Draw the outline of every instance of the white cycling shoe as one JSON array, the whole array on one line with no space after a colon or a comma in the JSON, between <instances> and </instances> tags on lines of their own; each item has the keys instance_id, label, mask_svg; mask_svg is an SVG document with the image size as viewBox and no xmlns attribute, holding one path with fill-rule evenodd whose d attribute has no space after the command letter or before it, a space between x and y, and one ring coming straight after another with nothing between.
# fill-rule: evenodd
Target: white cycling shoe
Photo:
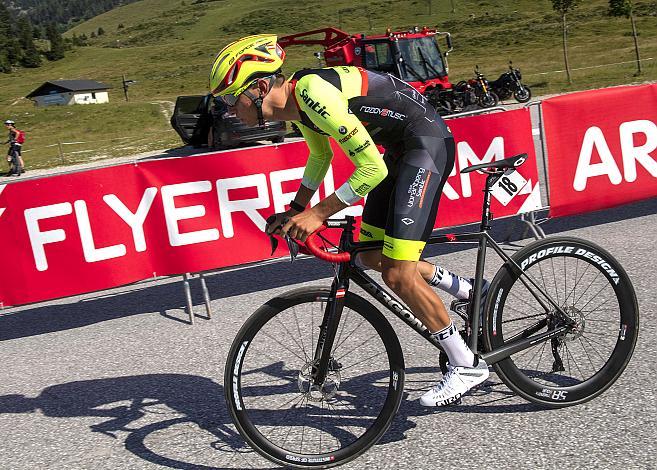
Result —
<instances>
[{"instance_id":1,"label":"white cycling shoe","mask_svg":"<svg viewBox=\"0 0 657 470\"><path fill-rule=\"evenodd\" d=\"M489 372L487 364L480 358L476 367L453 367L448 365L448 371L440 382L420 398L420 405L427 406L433 407L449 405L457 401L468 391L472 388L484 382L489 376Z\"/></svg>"}]
</instances>

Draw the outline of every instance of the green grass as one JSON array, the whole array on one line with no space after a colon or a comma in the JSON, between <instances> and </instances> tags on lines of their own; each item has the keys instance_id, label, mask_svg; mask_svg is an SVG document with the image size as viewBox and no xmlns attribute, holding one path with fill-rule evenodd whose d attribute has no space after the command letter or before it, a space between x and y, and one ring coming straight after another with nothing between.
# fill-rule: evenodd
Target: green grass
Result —
<instances>
[{"instance_id":1,"label":"green grass","mask_svg":"<svg viewBox=\"0 0 657 470\"><path fill-rule=\"evenodd\" d=\"M484 1L456 0L456 13L452 14L449 0L432 0L430 16L427 0L365 0L354 6L352 1L310 2L263 0L248 10L237 0L220 0L194 4L189 0L143 0L113 10L77 26L66 34L88 35L102 26L106 33L90 41L90 46L70 51L65 59L33 70L21 70L9 75L0 75L0 104L3 114L16 120L28 133L25 158L29 167L45 167L180 145L156 101L174 101L177 95L206 93L207 73L215 53L228 41L251 33L272 32L282 35L326 26L341 26L346 32L380 34L388 27L399 29L425 25L452 33L455 48L449 57L450 77L453 82L471 77L476 63L491 80L504 71L510 58L522 70L526 83L533 87L535 95L657 80L657 60L643 62L644 73L637 78L634 63L592 68L587 67L634 60L634 51L629 19L606 16L607 0L590 0L569 16L570 36L569 58L573 72L573 85L568 84L563 70L560 19L553 11L549 0ZM46 80L77 78L96 79L112 85L109 104L47 108L36 108L23 97ZM642 58L657 58L657 1L635 1ZM286 71L317 65L312 54L318 47L290 47ZM122 74L138 82L130 90L130 103L124 101L120 83ZM88 142L63 146L63 163L57 142Z\"/></svg>"}]
</instances>

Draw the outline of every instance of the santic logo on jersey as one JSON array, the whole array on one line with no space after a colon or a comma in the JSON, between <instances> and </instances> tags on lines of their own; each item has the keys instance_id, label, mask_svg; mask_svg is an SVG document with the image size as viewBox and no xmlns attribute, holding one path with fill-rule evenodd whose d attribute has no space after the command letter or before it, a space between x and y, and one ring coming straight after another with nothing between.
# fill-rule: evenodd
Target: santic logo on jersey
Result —
<instances>
[{"instance_id":1,"label":"santic logo on jersey","mask_svg":"<svg viewBox=\"0 0 657 470\"><path fill-rule=\"evenodd\" d=\"M383 117L386 117L398 120L404 120L406 117L406 115L398 112L394 112L388 109L368 106L361 106L360 111L371 114L377 114Z\"/></svg>"},{"instance_id":2,"label":"santic logo on jersey","mask_svg":"<svg viewBox=\"0 0 657 470\"><path fill-rule=\"evenodd\" d=\"M301 97L305 104L311 108L314 111L321 116L325 118L331 115L326 111L326 107L317 101L315 101L311 98L308 95L307 89L303 89L301 92Z\"/></svg>"}]
</instances>

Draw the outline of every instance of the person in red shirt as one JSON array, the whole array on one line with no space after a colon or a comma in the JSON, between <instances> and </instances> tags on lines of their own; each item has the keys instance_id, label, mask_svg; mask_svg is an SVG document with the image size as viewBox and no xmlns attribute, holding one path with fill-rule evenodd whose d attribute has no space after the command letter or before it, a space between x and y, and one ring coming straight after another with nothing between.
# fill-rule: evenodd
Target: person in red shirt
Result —
<instances>
[{"instance_id":1,"label":"person in red shirt","mask_svg":"<svg viewBox=\"0 0 657 470\"><path fill-rule=\"evenodd\" d=\"M24 172L24 163L21 155L22 149L22 145L24 142L24 132L15 127L15 122L11 120L6 120L4 123L9 132L8 140L4 143L9 144L9 148L7 156L7 160L10 166L8 176L20 176L20 174Z\"/></svg>"}]
</instances>

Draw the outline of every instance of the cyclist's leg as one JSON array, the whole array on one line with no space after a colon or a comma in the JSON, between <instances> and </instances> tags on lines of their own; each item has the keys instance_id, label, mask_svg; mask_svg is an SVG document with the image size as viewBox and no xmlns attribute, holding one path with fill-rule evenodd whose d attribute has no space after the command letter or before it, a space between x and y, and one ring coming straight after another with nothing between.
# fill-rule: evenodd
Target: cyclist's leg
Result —
<instances>
[{"instance_id":1,"label":"cyclist's leg","mask_svg":"<svg viewBox=\"0 0 657 470\"><path fill-rule=\"evenodd\" d=\"M19 155L18 150L16 145L12 145L10 153L11 153L12 165L12 171L11 169L12 174L15 174L20 175L20 168Z\"/></svg>"},{"instance_id":2,"label":"cyclist's leg","mask_svg":"<svg viewBox=\"0 0 657 470\"><path fill-rule=\"evenodd\" d=\"M432 332L438 331L450 325L451 320L440 298L426 282L422 272L430 264L419 260L427 240L433 228L443 187L454 163L454 144L452 139L432 136L412 139L406 142L406 150L399 163L393 191L389 201L381 265L384 282L398 295L402 298Z\"/></svg>"},{"instance_id":3,"label":"cyclist's leg","mask_svg":"<svg viewBox=\"0 0 657 470\"><path fill-rule=\"evenodd\" d=\"M384 239L387 217L396 178L398 174L398 163L400 159L399 151L386 151L384 158L389 170L387 177L369 193L363 212L359 237L359 241L380 241ZM419 260L416 267L424 281L457 297L467 299L471 285L464 279L451 273L444 268L424 260ZM382 251L372 250L358 254L358 263L366 267L381 272Z\"/></svg>"}]
</instances>

